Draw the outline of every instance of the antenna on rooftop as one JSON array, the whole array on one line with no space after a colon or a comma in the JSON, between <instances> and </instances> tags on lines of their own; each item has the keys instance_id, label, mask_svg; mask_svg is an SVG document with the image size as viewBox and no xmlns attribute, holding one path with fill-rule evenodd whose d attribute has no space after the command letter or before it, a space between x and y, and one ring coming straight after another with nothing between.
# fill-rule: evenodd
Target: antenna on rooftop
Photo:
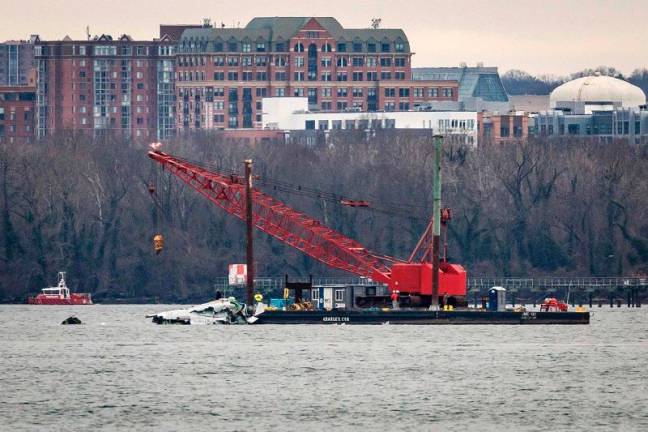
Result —
<instances>
[{"instance_id":1,"label":"antenna on rooftop","mask_svg":"<svg viewBox=\"0 0 648 432\"><path fill-rule=\"evenodd\" d=\"M377 29L380 27L382 20L381 18L372 18L371 21L371 28L373 29Z\"/></svg>"},{"instance_id":2,"label":"antenna on rooftop","mask_svg":"<svg viewBox=\"0 0 648 432\"><path fill-rule=\"evenodd\" d=\"M90 40L91 38L89 26L90 25L86 26L86 32L87 40Z\"/></svg>"}]
</instances>

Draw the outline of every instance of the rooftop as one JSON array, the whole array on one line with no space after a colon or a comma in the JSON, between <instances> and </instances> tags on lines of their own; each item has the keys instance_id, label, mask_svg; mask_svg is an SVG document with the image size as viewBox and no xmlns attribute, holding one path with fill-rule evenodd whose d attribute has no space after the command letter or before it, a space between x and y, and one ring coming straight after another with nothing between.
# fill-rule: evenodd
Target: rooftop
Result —
<instances>
[{"instance_id":1,"label":"rooftop","mask_svg":"<svg viewBox=\"0 0 648 432\"><path fill-rule=\"evenodd\" d=\"M497 67L463 67L434 67L412 68L412 75L415 80L454 80L459 82L459 99L462 100L468 97L478 97L489 102L507 102L509 100L500 78Z\"/></svg>"}]
</instances>

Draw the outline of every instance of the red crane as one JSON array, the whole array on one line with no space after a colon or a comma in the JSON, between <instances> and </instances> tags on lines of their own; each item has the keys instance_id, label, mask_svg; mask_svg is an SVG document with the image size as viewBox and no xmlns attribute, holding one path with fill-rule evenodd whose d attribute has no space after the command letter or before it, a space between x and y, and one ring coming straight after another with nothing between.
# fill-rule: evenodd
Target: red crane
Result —
<instances>
[{"instance_id":1,"label":"red crane","mask_svg":"<svg viewBox=\"0 0 648 432\"><path fill-rule=\"evenodd\" d=\"M252 202L253 224L260 230L329 266L362 276L387 285L391 291L397 290L402 294L428 296L432 295L432 264L424 259L432 255L428 253L430 247L430 226L426 231L409 260L401 260L369 251L361 244L323 225L318 221L292 208L257 189L252 188ZM236 175L228 175L210 171L197 165L162 152L155 148L147 154L148 156L219 207L242 220L246 220L245 186L244 179ZM461 265L442 262L440 268L438 292L440 296L466 297L466 272ZM426 250L419 262L414 262L419 250ZM356 206L363 206L367 202L352 201L361 204Z\"/></svg>"}]
</instances>

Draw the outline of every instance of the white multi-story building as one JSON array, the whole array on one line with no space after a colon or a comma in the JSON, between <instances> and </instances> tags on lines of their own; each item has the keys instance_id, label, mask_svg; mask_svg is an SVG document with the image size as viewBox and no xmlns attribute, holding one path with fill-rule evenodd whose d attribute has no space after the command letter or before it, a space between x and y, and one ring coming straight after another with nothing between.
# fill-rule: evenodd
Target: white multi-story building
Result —
<instances>
[{"instance_id":1,"label":"white multi-story building","mask_svg":"<svg viewBox=\"0 0 648 432\"><path fill-rule=\"evenodd\" d=\"M478 116L477 112L457 111L388 111L363 112L359 111L335 112L308 112L308 99L304 97L271 97L262 99L262 125L264 129L270 129L292 131L315 130L325 131L330 130L348 130L353 129L360 130L383 129L429 129L433 133L465 136L467 144L477 145L478 132Z\"/></svg>"}]
</instances>

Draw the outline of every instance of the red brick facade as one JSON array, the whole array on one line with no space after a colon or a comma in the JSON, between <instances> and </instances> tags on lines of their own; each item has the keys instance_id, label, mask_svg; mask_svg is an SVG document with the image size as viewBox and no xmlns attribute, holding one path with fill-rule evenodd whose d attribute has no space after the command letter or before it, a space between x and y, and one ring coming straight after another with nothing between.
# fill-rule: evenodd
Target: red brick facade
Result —
<instances>
[{"instance_id":1,"label":"red brick facade","mask_svg":"<svg viewBox=\"0 0 648 432\"><path fill-rule=\"evenodd\" d=\"M528 114L519 114L515 113L503 114L499 114L479 113L479 133L480 139L484 142L501 143L508 142L523 141L528 138L529 128L529 118Z\"/></svg>"},{"instance_id":2,"label":"red brick facade","mask_svg":"<svg viewBox=\"0 0 648 432\"><path fill-rule=\"evenodd\" d=\"M119 133L129 138L156 139L160 130L160 118L166 117L159 110L159 101L165 91L169 94L166 99L170 112L165 115L171 118L171 128L175 127L173 72L174 43L170 41L134 41L127 36L114 40L106 35L93 40L83 41L64 40L60 41L37 41L35 51L37 78L37 128L39 136L67 129L88 131L95 134L109 132ZM165 90L162 81L158 76L166 71L168 83Z\"/></svg>"},{"instance_id":3,"label":"red brick facade","mask_svg":"<svg viewBox=\"0 0 648 432\"><path fill-rule=\"evenodd\" d=\"M275 18L267 35L262 28L249 24L245 29L216 29L208 28L185 32L179 44L176 65L178 129L222 128L248 128L261 127L261 98L272 96L301 96L309 98L309 109L323 111L408 111L432 101L458 101L458 81L412 81L411 64L412 52L402 31L388 31L369 29L353 30L335 29L341 36L335 37L317 18L303 19L305 24L294 31L290 38L271 40L273 32L298 18ZM330 27L340 24L327 17ZM387 40L385 34L395 35ZM355 39L347 35L356 35Z\"/></svg>"},{"instance_id":4,"label":"red brick facade","mask_svg":"<svg viewBox=\"0 0 648 432\"><path fill-rule=\"evenodd\" d=\"M12 143L17 142L25 142L31 140L34 134L35 91L35 87L21 86L4 86L0 88L0 141L4 141Z\"/></svg>"}]
</instances>

